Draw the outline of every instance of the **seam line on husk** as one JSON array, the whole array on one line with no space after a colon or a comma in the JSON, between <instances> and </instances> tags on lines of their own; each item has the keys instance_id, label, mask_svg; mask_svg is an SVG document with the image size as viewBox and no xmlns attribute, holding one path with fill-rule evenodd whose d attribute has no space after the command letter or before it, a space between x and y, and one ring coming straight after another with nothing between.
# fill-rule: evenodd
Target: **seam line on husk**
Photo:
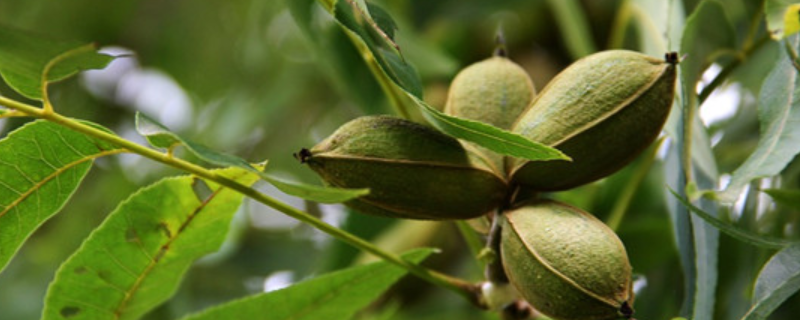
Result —
<instances>
[{"instance_id":1,"label":"seam line on husk","mask_svg":"<svg viewBox=\"0 0 800 320\"><path fill-rule=\"evenodd\" d=\"M619 309L619 303L611 299L607 299L583 287L553 267L549 262L539 255L539 254L535 249L530 247L528 243L520 236L514 223L511 219L507 219L508 223L514 230L514 234L520 241L532 254L536 260L540 262L543 266L568 284L598 301L606 304L615 309Z\"/></svg>"}]
</instances>

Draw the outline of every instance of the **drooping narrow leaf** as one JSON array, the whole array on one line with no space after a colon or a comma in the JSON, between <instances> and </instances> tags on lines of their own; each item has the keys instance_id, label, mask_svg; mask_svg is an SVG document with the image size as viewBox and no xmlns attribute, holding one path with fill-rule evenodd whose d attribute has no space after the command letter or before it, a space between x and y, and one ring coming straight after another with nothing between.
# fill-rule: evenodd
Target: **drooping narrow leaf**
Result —
<instances>
[{"instance_id":1,"label":"drooping narrow leaf","mask_svg":"<svg viewBox=\"0 0 800 320\"><path fill-rule=\"evenodd\" d=\"M694 306L694 302L693 295L695 291L697 275L694 259L696 255L691 216L687 208L678 201L667 195L666 201L673 227L673 232L680 259L684 281L684 298L681 310L681 315L686 316L690 316ZM685 189L686 181L681 159L682 141L680 132L675 139L675 143L671 146L665 162L665 179L669 188L677 190L680 193L681 197L685 196Z\"/></svg>"},{"instance_id":2,"label":"drooping narrow leaf","mask_svg":"<svg viewBox=\"0 0 800 320\"><path fill-rule=\"evenodd\" d=\"M48 290L42 319L136 319L169 298L175 291L183 274L193 261L218 249L224 240L234 213L241 203L242 195L231 190L192 176L183 176L164 179L140 190L119 205L68 260L62 264ZM245 185L253 184L259 176L239 168L228 168L216 172L221 175ZM197 192L195 187L199 184L205 184L210 192Z\"/></svg>"},{"instance_id":3,"label":"drooping narrow leaf","mask_svg":"<svg viewBox=\"0 0 800 320\"><path fill-rule=\"evenodd\" d=\"M699 117L695 117L693 125L691 141L692 149L692 162L694 169L705 175L710 177L719 175L719 173L714 154L711 147L710 138L706 127ZM677 138L681 134L682 118L683 111L678 107L673 107L672 112L664 130L669 136ZM705 187L700 187L704 190L711 190L716 187L713 183ZM677 90L682 92L681 87Z\"/></svg>"},{"instance_id":4,"label":"drooping narrow leaf","mask_svg":"<svg viewBox=\"0 0 800 320\"><path fill-rule=\"evenodd\" d=\"M674 50L680 43L680 38L685 19L682 1L644 0L633 0L629 2L632 17L638 27L639 35L640 51L651 56L660 56L671 50Z\"/></svg>"},{"instance_id":5,"label":"drooping narrow leaf","mask_svg":"<svg viewBox=\"0 0 800 320\"><path fill-rule=\"evenodd\" d=\"M554 148L549 147L508 131L480 122L451 116L443 113L428 105L424 101L413 98L425 110L423 114L427 120L440 130L452 136L477 143L498 153L535 161L560 160L572 160L569 156Z\"/></svg>"},{"instance_id":6,"label":"drooping narrow leaf","mask_svg":"<svg viewBox=\"0 0 800 320\"><path fill-rule=\"evenodd\" d=\"M352 0L344 0L336 2L333 13L337 21L360 37L360 38L372 52L376 60L381 66L388 76L403 89L408 92L417 97L422 97L422 85L415 69L403 59L397 46L389 37L365 12L366 8L360 6Z\"/></svg>"},{"instance_id":7,"label":"drooping narrow leaf","mask_svg":"<svg viewBox=\"0 0 800 320\"><path fill-rule=\"evenodd\" d=\"M303 199L321 203L339 203L362 196L369 194L369 189L349 189L311 185L294 182L288 182L268 175L262 174L261 178L277 188L279 190L287 194L298 197Z\"/></svg>"},{"instance_id":8,"label":"drooping narrow leaf","mask_svg":"<svg viewBox=\"0 0 800 320\"><path fill-rule=\"evenodd\" d=\"M800 31L800 4L798 4L796 0L766 0L764 3L764 10L767 22L767 26L773 39L778 40L797 32Z\"/></svg>"},{"instance_id":9,"label":"drooping narrow leaf","mask_svg":"<svg viewBox=\"0 0 800 320\"><path fill-rule=\"evenodd\" d=\"M421 98L422 87L415 69L407 63L400 53L399 49L386 33L381 30L376 23L371 20L356 3L350 0L336 1L334 16L339 23L357 36L370 51L384 73L391 81L420 107L426 119L434 126L445 133L457 138L471 141L498 153L531 160L569 160L568 156L555 149L527 139L519 135L479 122L449 116L426 104Z\"/></svg>"},{"instance_id":10,"label":"drooping narrow leaf","mask_svg":"<svg viewBox=\"0 0 800 320\"><path fill-rule=\"evenodd\" d=\"M368 9L370 15L375 22L378 27L387 35L389 39L393 41L395 32L398 28L396 23L393 19L389 13L379 6L371 2L367 2L366 5Z\"/></svg>"},{"instance_id":11,"label":"drooping narrow leaf","mask_svg":"<svg viewBox=\"0 0 800 320\"><path fill-rule=\"evenodd\" d=\"M700 3L693 13L688 17L681 41L681 48L680 53L687 56L680 64L681 77L690 92L694 93L694 89L703 72L718 56L721 51L736 48L736 34L723 5L716 0L707 0Z\"/></svg>"},{"instance_id":12,"label":"drooping narrow leaf","mask_svg":"<svg viewBox=\"0 0 800 320\"><path fill-rule=\"evenodd\" d=\"M772 237L759 235L747 230L743 230L737 227L724 222L709 213L690 203L687 199L680 196L674 190L670 190L673 196L692 212L713 226L738 240L752 245L769 248L780 248L796 243L791 241Z\"/></svg>"},{"instance_id":13,"label":"drooping narrow leaf","mask_svg":"<svg viewBox=\"0 0 800 320\"><path fill-rule=\"evenodd\" d=\"M776 175L800 152L800 81L797 70L793 67L791 59L785 51L781 50L779 60L766 79L759 95L759 102L758 111L760 126L760 136L758 144L755 150L742 165L733 172L730 182L726 189L718 194L721 201L732 204L739 196L744 187L754 179ZM796 46L800 37L796 35L783 41L790 41Z\"/></svg>"},{"instance_id":14,"label":"drooping narrow leaf","mask_svg":"<svg viewBox=\"0 0 800 320\"><path fill-rule=\"evenodd\" d=\"M800 189L767 189L762 191L766 193L776 202L780 204L793 209L794 210L800 211Z\"/></svg>"},{"instance_id":15,"label":"drooping narrow leaf","mask_svg":"<svg viewBox=\"0 0 800 320\"><path fill-rule=\"evenodd\" d=\"M64 54L59 63L55 65L46 76L46 81L57 81L70 76L81 70L104 68L114 58L107 55L97 53L93 45L74 41L56 40L6 26L0 24L0 74L3 78L14 90L31 99L42 100L42 85L45 68L50 61Z\"/></svg>"},{"instance_id":16,"label":"drooping narrow leaf","mask_svg":"<svg viewBox=\"0 0 800 320\"><path fill-rule=\"evenodd\" d=\"M283 181L270 176L255 168L249 163L243 159L229 154L221 153L204 146L181 137L151 118L141 113L136 113L136 127L138 132L145 137L152 146L160 148L168 148L178 145L183 145L198 158L211 164L226 167L238 167L256 174L286 194L321 203L340 203L364 195L368 194L368 189L348 189L316 186Z\"/></svg>"},{"instance_id":17,"label":"drooping narrow leaf","mask_svg":"<svg viewBox=\"0 0 800 320\"><path fill-rule=\"evenodd\" d=\"M702 320L710 320L714 319L714 308L716 301L716 293L718 278L719 230L715 228L700 218L692 215L692 230L694 235L695 251L696 255L694 261L697 272L697 283L694 295L695 305L693 312L693 319ZM697 186L701 188L713 188L718 178L716 172L711 176L699 170L695 170L695 177ZM711 216L717 216L717 206L716 202L706 199L699 199L699 206ZM710 142L707 147L710 149Z\"/></svg>"},{"instance_id":18,"label":"drooping narrow leaf","mask_svg":"<svg viewBox=\"0 0 800 320\"><path fill-rule=\"evenodd\" d=\"M36 121L19 128L0 141L0 271L5 267L27 238L42 224L61 209L76 189L90 168L94 159L105 156L123 151L109 144L45 121Z\"/></svg>"},{"instance_id":19,"label":"drooping narrow leaf","mask_svg":"<svg viewBox=\"0 0 800 320\"><path fill-rule=\"evenodd\" d=\"M266 318L273 320L351 319L354 314L376 299L407 271L383 261L339 271L302 282L281 290L255 295L235 301L183 318L185 320L242 319L255 319ZM404 258L414 263L421 261L431 253L433 249L418 249L405 255Z\"/></svg>"},{"instance_id":20,"label":"drooping narrow leaf","mask_svg":"<svg viewBox=\"0 0 800 320\"><path fill-rule=\"evenodd\" d=\"M573 59L578 59L588 55L597 51L593 42L590 29L587 23L588 19L584 13L578 1L572 0L549 0L548 3L552 10L558 24L564 42Z\"/></svg>"},{"instance_id":21,"label":"drooping narrow leaf","mask_svg":"<svg viewBox=\"0 0 800 320\"><path fill-rule=\"evenodd\" d=\"M687 26L693 29L703 28L702 22L704 18L693 18L690 26L685 22L687 18L683 15L683 6L681 1L639 0L634 0L634 8L641 6L647 13L647 17L654 17L651 25L642 23L640 27L647 30L656 29L640 36L640 41L646 44L653 39L645 41L642 37L653 37L658 33L666 35L664 51L682 51L681 46L685 46L691 51L697 46L694 42L701 41L688 34L697 30L685 31ZM710 139L702 122L698 117L694 117L691 141L692 149L692 163L697 170L710 177L718 175L718 171L711 148ZM692 102L687 99L687 94L694 91L694 84L684 86L684 80L676 89L676 103L673 107L667 123L664 128L668 135L677 139L681 130L683 114L683 102ZM690 39L685 45L680 42L685 32ZM649 53L656 56L664 52L656 51ZM651 50L659 50L657 44L653 44ZM693 16L700 13L694 12ZM681 64L687 62L682 60Z\"/></svg>"},{"instance_id":22,"label":"drooping narrow leaf","mask_svg":"<svg viewBox=\"0 0 800 320\"><path fill-rule=\"evenodd\" d=\"M687 20L681 38L680 53L688 56L680 63L681 97L681 113L676 138L681 160L689 158L689 168L683 167L685 161L680 161L680 176L687 175L694 177L692 181L683 180L677 189L681 197L686 197L685 183L691 182L701 189L713 189L716 185L718 174L710 143L705 135L705 128L697 125L700 120L696 117L697 103L696 84L707 67L719 58L719 53L736 47L736 38L734 30L723 5L716 0L707 0L700 3ZM681 250L687 250L688 245L694 246L688 253L681 256L685 272L693 273L685 277L687 290L681 315L694 320L712 320L713 316L718 278L717 261L719 246L719 231L699 218L689 215L684 207L678 211L684 224L679 227L685 228L690 226L690 230L682 232L684 236L690 235L689 238L679 239ZM716 216L716 204L712 201L700 199L698 205L712 216Z\"/></svg>"},{"instance_id":23,"label":"drooping narrow leaf","mask_svg":"<svg viewBox=\"0 0 800 320\"><path fill-rule=\"evenodd\" d=\"M742 320L765 320L788 298L800 290L800 244L794 244L783 249L776 253L766 264L760 272L756 281L753 298L753 305Z\"/></svg>"}]
</instances>

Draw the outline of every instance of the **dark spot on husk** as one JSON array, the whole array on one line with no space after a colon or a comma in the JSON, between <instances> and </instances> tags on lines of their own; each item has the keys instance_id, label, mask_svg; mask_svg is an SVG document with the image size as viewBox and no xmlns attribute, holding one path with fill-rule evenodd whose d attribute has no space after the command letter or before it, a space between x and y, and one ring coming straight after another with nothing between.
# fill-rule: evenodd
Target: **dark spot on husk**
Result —
<instances>
[{"instance_id":1,"label":"dark spot on husk","mask_svg":"<svg viewBox=\"0 0 800 320\"><path fill-rule=\"evenodd\" d=\"M631 318L634 312L634 311L627 301L623 302L619 309L619 312L624 318L629 319Z\"/></svg>"},{"instance_id":2,"label":"dark spot on husk","mask_svg":"<svg viewBox=\"0 0 800 320\"><path fill-rule=\"evenodd\" d=\"M293 156L301 163L306 163L308 160L312 155L309 149L303 148L297 153L294 153Z\"/></svg>"},{"instance_id":3,"label":"dark spot on husk","mask_svg":"<svg viewBox=\"0 0 800 320\"><path fill-rule=\"evenodd\" d=\"M678 64L680 61L678 53L674 51L670 52L667 52L665 55L665 60L669 63L675 65L673 64Z\"/></svg>"}]
</instances>

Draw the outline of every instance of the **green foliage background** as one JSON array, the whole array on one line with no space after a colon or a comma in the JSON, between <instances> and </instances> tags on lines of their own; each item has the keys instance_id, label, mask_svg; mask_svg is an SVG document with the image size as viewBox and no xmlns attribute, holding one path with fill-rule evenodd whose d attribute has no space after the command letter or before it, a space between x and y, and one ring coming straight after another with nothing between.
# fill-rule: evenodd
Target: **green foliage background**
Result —
<instances>
[{"instance_id":1,"label":"green foliage background","mask_svg":"<svg viewBox=\"0 0 800 320\"><path fill-rule=\"evenodd\" d=\"M162 72L179 84L190 99L192 114L183 114L188 125L179 130L180 135L252 161L269 160L268 173L317 184L317 178L291 156L302 147L310 147L341 124L363 114L393 113L391 104L347 36L321 7L312 19L323 33L305 34L286 5L291 1L243 0L220 1L96 0L48 1L40 0L0 0L0 24L53 37L129 48L135 55L116 59L138 62L139 67ZM396 42L421 77L425 101L433 107L443 107L448 83L460 68L491 55L498 24L502 25L511 59L527 69L540 90L555 74L584 53L615 47L646 50L651 30L639 24L619 25L618 20L634 2L618 0L577 1L579 10L559 15L551 1L375 1L397 22ZM245 199L244 209L233 218L232 233L220 252L191 266L175 297L146 315L143 319L171 319L259 291L265 277L282 270L293 270L295 279L309 278L368 259L356 250L303 225L288 225L279 215ZM121 201L141 187L180 171L147 161L117 156L99 159L67 206L33 235L0 276L0 319L33 319L41 314L45 293L58 268ZM637 319L668 319L679 315L685 297L679 247L667 207L672 198L665 190L665 161L661 156L651 166L644 156L624 170L600 182L551 196L573 203L607 221L627 185L645 171L617 230L628 250L635 273L647 281L635 304ZM452 223L411 222L352 214L342 216L342 227L387 249L401 252L421 246L442 248L425 262L432 268L478 281L481 270ZM720 173L731 173L743 164L760 140L756 104L764 82L783 49L779 42L768 41L750 53L748 60L729 75L729 83L739 83L743 97L733 118L707 127L707 135L714 138L713 157ZM794 159L776 178L745 183L751 188L736 206L722 206L717 214L726 222L746 231L793 240L800 239L800 161ZM740 319L750 306L757 273L775 252L720 235L717 266L710 266L719 278L713 293L714 319ZM479 312L455 294L408 277L375 305L359 315L360 319L497 319L496 313ZM735 0L704 9L714 13L700 19L696 41L709 44L709 54L718 53L714 61L726 66L736 59L723 52L739 50L746 42L767 35L761 1ZM54 85L50 92L53 103L65 115L97 122L124 136L133 132L135 110L113 98L88 92L86 77L74 77ZM800 312L800 295L794 294L769 319L795 319ZM2 136L26 123L27 118L2 119ZM325 210L310 202L294 201L295 205L320 215ZM0 81L0 95L28 101ZM569 35L584 26L590 31L587 43ZM687 17L701 4L692 0L681 2ZM671 50L680 47L679 38L666 41ZM753 190L776 188L769 195Z\"/></svg>"}]
</instances>

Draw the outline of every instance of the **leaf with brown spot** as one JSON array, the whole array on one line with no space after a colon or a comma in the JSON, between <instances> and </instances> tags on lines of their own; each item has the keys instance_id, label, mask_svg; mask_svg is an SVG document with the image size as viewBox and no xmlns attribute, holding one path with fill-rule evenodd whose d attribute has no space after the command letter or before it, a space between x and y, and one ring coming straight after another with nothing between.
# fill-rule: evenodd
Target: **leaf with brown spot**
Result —
<instances>
[{"instance_id":1,"label":"leaf with brown spot","mask_svg":"<svg viewBox=\"0 0 800 320\"><path fill-rule=\"evenodd\" d=\"M242 195L206 180L211 192L207 197L200 199L193 188L196 177L182 176L165 179L142 189L120 204L59 269L46 297L42 319L137 319L173 295L183 274L195 260L218 249L224 240L231 220L242 200ZM258 176L241 168L230 168L217 171L219 175L223 175L244 185L250 185L258 180Z\"/></svg>"},{"instance_id":2,"label":"leaf with brown spot","mask_svg":"<svg viewBox=\"0 0 800 320\"><path fill-rule=\"evenodd\" d=\"M35 230L62 208L77 188L90 168L94 159L107 155L119 153L124 150L50 122L36 121L19 128L0 141L0 271L2 271L24 242Z\"/></svg>"}]
</instances>

